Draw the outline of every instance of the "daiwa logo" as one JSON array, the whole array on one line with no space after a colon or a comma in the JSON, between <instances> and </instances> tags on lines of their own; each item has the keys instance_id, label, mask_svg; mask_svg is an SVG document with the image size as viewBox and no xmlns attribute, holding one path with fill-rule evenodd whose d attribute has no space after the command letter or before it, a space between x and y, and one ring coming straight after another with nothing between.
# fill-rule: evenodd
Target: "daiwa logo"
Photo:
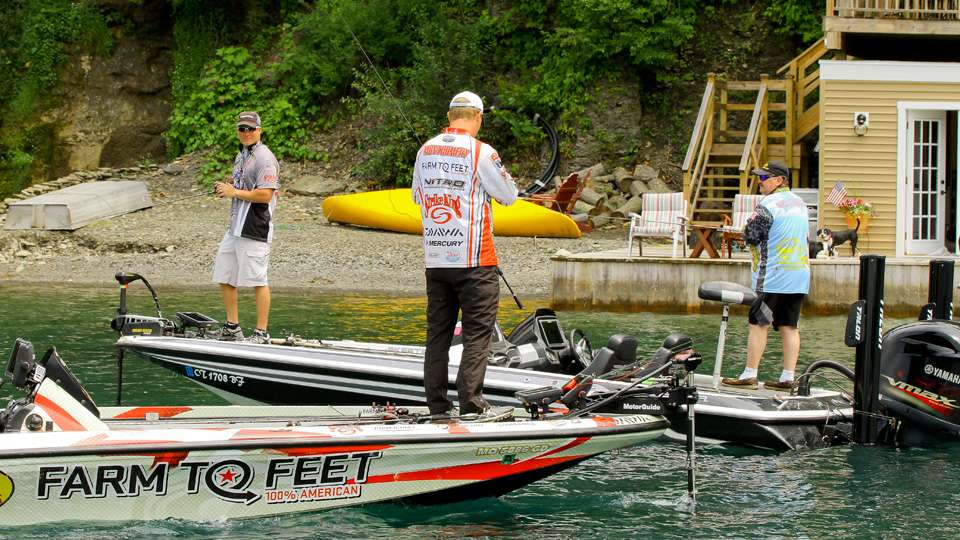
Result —
<instances>
[{"instance_id":1,"label":"daiwa logo","mask_svg":"<svg viewBox=\"0 0 960 540\"><path fill-rule=\"evenodd\" d=\"M0 507L2 507L12 496L14 492L14 484L12 478L0 470Z\"/></svg>"},{"instance_id":2,"label":"daiwa logo","mask_svg":"<svg viewBox=\"0 0 960 540\"><path fill-rule=\"evenodd\" d=\"M924 369L925 373L945 381L960 385L960 375L949 371L938 368L930 364L925 364Z\"/></svg>"}]
</instances>

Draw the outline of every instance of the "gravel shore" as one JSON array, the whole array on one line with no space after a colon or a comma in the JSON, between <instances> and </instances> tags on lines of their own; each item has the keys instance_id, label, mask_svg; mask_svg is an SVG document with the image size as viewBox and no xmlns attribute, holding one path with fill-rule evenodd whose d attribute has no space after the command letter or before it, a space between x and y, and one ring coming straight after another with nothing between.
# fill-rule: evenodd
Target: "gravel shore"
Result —
<instances>
[{"instance_id":1,"label":"gravel shore","mask_svg":"<svg viewBox=\"0 0 960 540\"><path fill-rule=\"evenodd\" d=\"M210 278L215 249L227 226L230 203L200 191L194 175L187 171L172 175L157 169L136 179L146 182L156 205L149 209L97 222L72 232L0 230L0 283L31 283L114 286L113 274L118 270L141 273L159 287L214 288ZM269 274L272 288L405 295L421 295L424 290L422 239L418 236L386 232L327 223L322 214L320 198L282 192L278 205ZM495 240L503 271L518 294L549 296L551 284L550 257L561 249L576 252L621 248L625 234L619 229L595 232L580 239L555 239L505 237Z\"/></svg>"}]
</instances>

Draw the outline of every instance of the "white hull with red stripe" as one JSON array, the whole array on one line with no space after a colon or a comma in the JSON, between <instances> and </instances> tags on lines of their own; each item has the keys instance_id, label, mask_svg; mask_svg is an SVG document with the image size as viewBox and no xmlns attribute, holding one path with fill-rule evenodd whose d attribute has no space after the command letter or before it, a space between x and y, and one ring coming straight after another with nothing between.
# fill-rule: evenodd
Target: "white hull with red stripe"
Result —
<instances>
[{"instance_id":1,"label":"white hull with red stripe","mask_svg":"<svg viewBox=\"0 0 960 540\"><path fill-rule=\"evenodd\" d=\"M44 381L39 387L31 411L43 416L43 432L0 432L0 521L5 527L67 521L103 521L177 519L206 521L283 514L394 500L434 503L500 495L556 472L602 452L632 446L663 434L668 423L660 417L641 415L528 420L520 417L498 422L416 423L412 418L363 407L145 407L101 409L98 417Z\"/></svg>"}]
</instances>

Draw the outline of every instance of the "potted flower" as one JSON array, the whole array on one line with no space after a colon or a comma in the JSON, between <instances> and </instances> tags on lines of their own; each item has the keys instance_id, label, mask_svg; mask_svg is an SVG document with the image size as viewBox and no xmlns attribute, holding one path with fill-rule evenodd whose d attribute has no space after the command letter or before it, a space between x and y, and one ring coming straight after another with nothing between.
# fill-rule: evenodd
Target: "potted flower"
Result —
<instances>
[{"instance_id":1,"label":"potted flower","mask_svg":"<svg viewBox=\"0 0 960 540\"><path fill-rule=\"evenodd\" d=\"M865 201L861 198L851 198L843 199L838 207L844 214L848 227L852 229L857 227L857 222L860 221L860 230L865 230L868 222L871 217L875 215L875 211L871 203Z\"/></svg>"}]
</instances>

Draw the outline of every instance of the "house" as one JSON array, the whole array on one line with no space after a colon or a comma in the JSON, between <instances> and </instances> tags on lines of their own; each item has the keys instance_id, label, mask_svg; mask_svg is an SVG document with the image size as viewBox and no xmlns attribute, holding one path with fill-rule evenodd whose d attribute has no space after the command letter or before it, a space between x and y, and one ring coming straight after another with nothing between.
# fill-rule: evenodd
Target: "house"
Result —
<instances>
[{"instance_id":1,"label":"house","mask_svg":"<svg viewBox=\"0 0 960 540\"><path fill-rule=\"evenodd\" d=\"M838 229L848 228L843 213L825 199L840 181L850 195L872 202L876 212L861 233L861 250L895 257L960 255L958 236L958 186L960 83L960 0L827 0L824 21L824 38L796 57L773 78L762 76L759 81L724 81L710 74L684 165L684 192L691 204L693 221L715 222L729 212L735 193L756 193L756 181L748 172L772 158L786 161L793 171L795 189L805 190L820 226Z\"/></svg>"}]
</instances>

